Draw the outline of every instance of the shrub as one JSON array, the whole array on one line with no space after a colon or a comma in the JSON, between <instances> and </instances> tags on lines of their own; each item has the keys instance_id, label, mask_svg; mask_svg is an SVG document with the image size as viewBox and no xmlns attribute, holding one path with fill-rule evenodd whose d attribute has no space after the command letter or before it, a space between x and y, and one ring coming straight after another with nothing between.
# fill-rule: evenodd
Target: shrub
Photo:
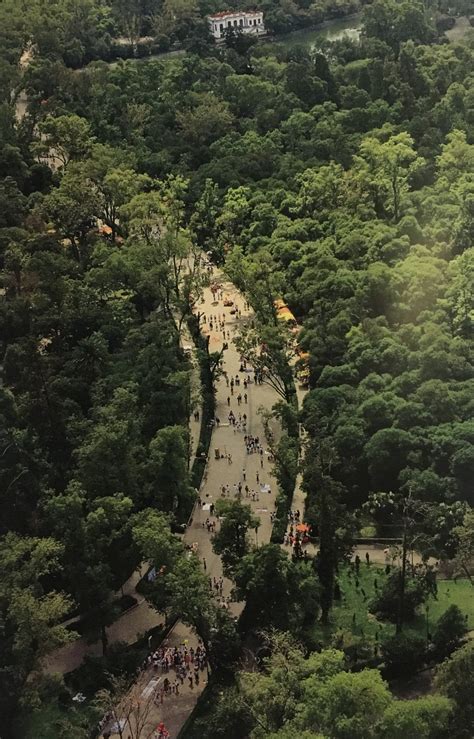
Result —
<instances>
[{"instance_id":1,"label":"shrub","mask_svg":"<svg viewBox=\"0 0 474 739\"><path fill-rule=\"evenodd\" d=\"M400 570L398 569L389 575L378 595L375 596L369 604L369 611L379 618L395 622L397 617L398 609L400 586ZM421 579L415 579L406 577L404 605L403 621L411 620L415 616L416 608L424 602L426 595L425 585Z\"/></svg>"},{"instance_id":2,"label":"shrub","mask_svg":"<svg viewBox=\"0 0 474 739\"><path fill-rule=\"evenodd\" d=\"M382 643L382 653L385 664L387 677L406 677L412 675L423 666L426 656L426 643L423 638L415 634L404 634L402 633L385 639Z\"/></svg>"},{"instance_id":3,"label":"shrub","mask_svg":"<svg viewBox=\"0 0 474 739\"><path fill-rule=\"evenodd\" d=\"M459 645L466 631L466 622L463 614L457 605L451 605L441 616L438 621L435 630L433 638L433 642L436 655L439 659L443 659L450 655Z\"/></svg>"}]
</instances>

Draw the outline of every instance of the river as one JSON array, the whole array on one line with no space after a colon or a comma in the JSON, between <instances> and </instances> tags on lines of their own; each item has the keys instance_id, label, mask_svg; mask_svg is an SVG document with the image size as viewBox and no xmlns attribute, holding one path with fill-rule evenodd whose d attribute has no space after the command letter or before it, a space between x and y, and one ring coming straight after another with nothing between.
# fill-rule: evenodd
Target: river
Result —
<instances>
[{"instance_id":1,"label":"river","mask_svg":"<svg viewBox=\"0 0 474 739\"><path fill-rule=\"evenodd\" d=\"M313 49L322 41L332 42L347 38L357 41L361 35L362 27L362 12L346 17L328 21L315 28L298 31L285 35L277 37L271 43L271 47L281 47L288 49L298 46ZM467 17L458 17L452 29L445 33L450 41L460 41L472 28ZM267 43L262 40L262 44Z\"/></svg>"},{"instance_id":2,"label":"river","mask_svg":"<svg viewBox=\"0 0 474 739\"><path fill-rule=\"evenodd\" d=\"M322 41L334 42L344 38L349 38L355 40L359 39L362 28L362 14L356 14L343 18L335 19L324 23L317 27L293 32L289 34L277 37L272 45L289 49L298 46L302 46L312 49Z\"/></svg>"}]
</instances>

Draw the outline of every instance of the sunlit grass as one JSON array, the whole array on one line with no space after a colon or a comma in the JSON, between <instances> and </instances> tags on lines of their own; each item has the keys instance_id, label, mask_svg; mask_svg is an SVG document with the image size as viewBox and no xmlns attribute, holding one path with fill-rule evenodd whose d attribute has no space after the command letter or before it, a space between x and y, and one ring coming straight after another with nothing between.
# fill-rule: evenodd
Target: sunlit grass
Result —
<instances>
[{"instance_id":1,"label":"sunlit grass","mask_svg":"<svg viewBox=\"0 0 474 739\"><path fill-rule=\"evenodd\" d=\"M315 624L313 634L315 638L326 644L330 642L333 635L340 631L352 633L354 637L363 637L377 642L394 633L395 627L393 623L377 621L375 617L367 611L371 600L382 587L386 579L385 568L371 564L369 567L361 561L359 575L345 567L339 574L339 581L342 599L334 603L329 626L325 628L319 622ZM437 598L430 597L412 622L406 624L407 629L418 633L423 636L433 632L438 618L452 605L457 605L467 617L467 630L474 630L474 588L467 579L458 579L456 583L454 580L439 580Z\"/></svg>"}]
</instances>

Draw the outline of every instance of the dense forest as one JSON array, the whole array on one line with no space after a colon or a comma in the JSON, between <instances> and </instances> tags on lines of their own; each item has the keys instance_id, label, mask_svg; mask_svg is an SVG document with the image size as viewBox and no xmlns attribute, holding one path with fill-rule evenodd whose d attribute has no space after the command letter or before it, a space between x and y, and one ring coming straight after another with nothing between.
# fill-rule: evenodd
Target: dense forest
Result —
<instances>
[{"instance_id":1,"label":"dense forest","mask_svg":"<svg viewBox=\"0 0 474 739\"><path fill-rule=\"evenodd\" d=\"M439 624L429 655L412 633L400 634L434 587L429 558L449 563L453 573L472 585L474 444L473 314L474 272L474 34L452 43L443 34L447 17L472 12L472 3L435 1L257 2L269 30L277 34L364 9L362 35L312 49L280 46L232 35L217 49L208 36L205 14L237 5L189 0L31 3L22 7L8 0L0 5L0 339L1 343L0 536L0 710L6 736L20 736L14 724L23 706L30 712L46 699L40 669L43 656L72 637L63 621L85 613L107 652L105 628L117 615L116 591L142 558L171 569L168 594L149 594L152 603L171 612L201 611L187 619L204 634L220 632L212 658L216 673L238 657L238 639L269 628L261 671L243 671L196 727L196 736L274 737L469 737L474 731L473 647L464 646L438 669L435 695L399 707L377 669L383 659L389 679L449 656L462 641L467 626L458 608ZM246 531L255 524L240 506L227 510L231 556L226 571L246 606L239 628L213 611L200 570L185 560L169 529L187 521L195 496L188 467L191 366L179 338L207 279L199 261L202 250L224 269L255 310L252 347L241 338L245 350L265 345L264 368L282 387L279 415L286 430L275 457L282 491L272 543L255 551L246 539L237 551L230 525L235 519ZM379 647L374 639L347 650L343 638L314 636L315 618L327 625L340 591L355 536L396 536L425 563L409 573L387 570L369 610L396 625L397 635ZM319 539L319 555L311 562L291 561L280 547L300 452L292 436L298 420L303 428L304 454L300 456L306 500L305 517ZM276 298L285 299L302 327L298 348L308 355L309 389L302 408L296 410L290 360L294 347L274 311ZM107 62L137 52L141 36L150 36L142 56L180 45L187 53L155 59ZM191 604L182 595L187 588L195 594ZM223 536L214 546L228 551ZM282 608L282 593L294 606Z\"/></svg>"}]
</instances>

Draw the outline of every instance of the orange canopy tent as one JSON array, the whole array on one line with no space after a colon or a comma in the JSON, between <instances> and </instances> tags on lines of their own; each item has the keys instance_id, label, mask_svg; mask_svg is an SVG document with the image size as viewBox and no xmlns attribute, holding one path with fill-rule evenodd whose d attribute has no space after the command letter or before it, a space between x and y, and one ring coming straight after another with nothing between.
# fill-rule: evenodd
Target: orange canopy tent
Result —
<instances>
[{"instance_id":1,"label":"orange canopy tent","mask_svg":"<svg viewBox=\"0 0 474 739\"><path fill-rule=\"evenodd\" d=\"M296 531L296 532L304 534L309 534L311 528L309 524L303 523L297 524Z\"/></svg>"}]
</instances>

